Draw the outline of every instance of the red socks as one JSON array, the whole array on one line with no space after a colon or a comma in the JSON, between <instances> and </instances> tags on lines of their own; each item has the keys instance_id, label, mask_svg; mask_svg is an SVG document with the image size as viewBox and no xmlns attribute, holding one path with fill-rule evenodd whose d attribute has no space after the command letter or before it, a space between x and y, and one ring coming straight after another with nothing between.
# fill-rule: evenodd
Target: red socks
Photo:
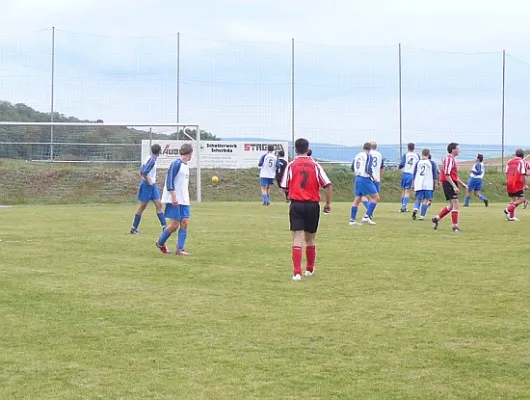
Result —
<instances>
[{"instance_id":1,"label":"red socks","mask_svg":"<svg viewBox=\"0 0 530 400\"><path fill-rule=\"evenodd\" d=\"M314 246L306 246L306 259L307 263L306 270L312 273L315 265L316 255L316 247Z\"/></svg>"},{"instance_id":2,"label":"red socks","mask_svg":"<svg viewBox=\"0 0 530 400\"><path fill-rule=\"evenodd\" d=\"M451 217L453 226L457 226L458 224L459 213L458 210L452 210L451 213Z\"/></svg>"},{"instance_id":3,"label":"red socks","mask_svg":"<svg viewBox=\"0 0 530 400\"><path fill-rule=\"evenodd\" d=\"M510 218L514 218L515 216L515 211L518 205L514 204L515 203L510 203L507 209L509 213Z\"/></svg>"},{"instance_id":4,"label":"red socks","mask_svg":"<svg viewBox=\"0 0 530 400\"><path fill-rule=\"evenodd\" d=\"M302 275L302 247L297 246L292 246L292 251L293 275ZM306 259L307 263L306 268L307 271L313 272L315 264L316 258L316 246L306 246L305 252L306 254Z\"/></svg>"},{"instance_id":5,"label":"red socks","mask_svg":"<svg viewBox=\"0 0 530 400\"><path fill-rule=\"evenodd\" d=\"M452 210L447 207L444 207L440 212L438 216L438 220L440 220L442 219L450 213L451 211Z\"/></svg>"},{"instance_id":6,"label":"red socks","mask_svg":"<svg viewBox=\"0 0 530 400\"><path fill-rule=\"evenodd\" d=\"M302 273L302 269L301 265L302 261L302 248L298 246L293 246L292 249L293 274L294 275L301 275Z\"/></svg>"}]
</instances>

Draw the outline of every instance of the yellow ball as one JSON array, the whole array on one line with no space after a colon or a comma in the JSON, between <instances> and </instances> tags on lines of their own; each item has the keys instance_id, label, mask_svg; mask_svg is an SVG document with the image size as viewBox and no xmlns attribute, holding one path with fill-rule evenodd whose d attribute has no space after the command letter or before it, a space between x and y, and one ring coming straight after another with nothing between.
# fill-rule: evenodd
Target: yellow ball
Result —
<instances>
[{"instance_id":1,"label":"yellow ball","mask_svg":"<svg viewBox=\"0 0 530 400\"><path fill-rule=\"evenodd\" d=\"M212 176L212 183L216 184L220 181L219 180L218 176Z\"/></svg>"}]
</instances>

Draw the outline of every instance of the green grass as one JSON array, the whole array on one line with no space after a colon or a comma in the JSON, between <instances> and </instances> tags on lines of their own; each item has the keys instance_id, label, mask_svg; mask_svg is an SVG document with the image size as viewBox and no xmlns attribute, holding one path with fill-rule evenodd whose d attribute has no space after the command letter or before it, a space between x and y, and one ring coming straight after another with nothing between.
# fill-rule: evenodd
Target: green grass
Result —
<instances>
[{"instance_id":1,"label":"green grass","mask_svg":"<svg viewBox=\"0 0 530 400\"><path fill-rule=\"evenodd\" d=\"M266 210L257 203L205 203L193 206L188 249L195 255L187 259L161 255L153 246L159 231L152 207L148 209L141 226L142 236L128 236L134 205L17 206L0 211L0 399L478 399L530 399L530 286L527 237L530 233L530 210L519 210L520 223L507 223L498 204L485 208L476 204L461 213L462 234L452 234L447 220L434 232L428 222L413 222L408 214L398 214L395 205L382 205L376 212L377 227L348 227L349 204L336 204L332 214L321 218L316 276L291 282L290 237L287 227L287 204L276 203Z\"/></svg>"}]
</instances>

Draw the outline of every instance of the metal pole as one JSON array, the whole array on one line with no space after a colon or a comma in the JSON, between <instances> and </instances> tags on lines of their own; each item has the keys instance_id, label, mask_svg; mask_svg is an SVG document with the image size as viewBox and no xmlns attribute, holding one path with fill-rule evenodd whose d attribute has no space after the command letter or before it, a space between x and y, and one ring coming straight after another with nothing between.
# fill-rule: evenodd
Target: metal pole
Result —
<instances>
[{"instance_id":1,"label":"metal pole","mask_svg":"<svg viewBox=\"0 0 530 400\"><path fill-rule=\"evenodd\" d=\"M197 124L196 142L197 146L197 176L196 180L197 184L197 202L201 202L202 200L201 179L201 155L200 157L201 149L201 141L200 128Z\"/></svg>"},{"instance_id":2,"label":"metal pole","mask_svg":"<svg viewBox=\"0 0 530 400\"><path fill-rule=\"evenodd\" d=\"M291 135L292 157L295 158L295 40L296 39L292 38L291 55Z\"/></svg>"},{"instance_id":3,"label":"metal pole","mask_svg":"<svg viewBox=\"0 0 530 400\"><path fill-rule=\"evenodd\" d=\"M402 52L401 43L399 43L398 50L398 71L399 103L399 139L400 159L403 155L403 131L402 108Z\"/></svg>"},{"instance_id":4,"label":"metal pole","mask_svg":"<svg viewBox=\"0 0 530 400\"><path fill-rule=\"evenodd\" d=\"M506 62L506 53L503 49L502 58L502 99L501 122L501 159L502 171L504 171L505 151L505 84Z\"/></svg>"},{"instance_id":5,"label":"metal pole","mask_svg":"<svg viewBox=\"0 0 530 400\"><path fill-rule=\"evenodd\" d=\"M54 122L54 80L55 58L55 27L52 27L52 40L51 63L51 96L50 111L51 109L50 116L50 122L52 123ZM54 160L54 149L53 145L54 139L54 126L53 124L50 127L50 161L53 162Z\"/></svg>"},{"instance_id":6,"label":"metal pole","mask_svg":"<svg viewBox=\"0 0 530 400\"><path fill-rule=\"evenodd\" d=\"M178 124L180 121L180 32L178 32L177 35L177 49L176 64L177 62L176 69L176 81L177 79L176 86L176 120Z\"/></svg>"}]
</instances>

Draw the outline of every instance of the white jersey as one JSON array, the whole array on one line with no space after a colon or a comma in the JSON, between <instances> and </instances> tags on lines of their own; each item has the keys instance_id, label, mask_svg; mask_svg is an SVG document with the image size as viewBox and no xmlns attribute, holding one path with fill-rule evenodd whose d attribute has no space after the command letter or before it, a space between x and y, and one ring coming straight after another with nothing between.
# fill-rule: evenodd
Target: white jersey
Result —
<instances>
[{"instance_id":1,"label":"white jersey","mask_svg":"<svg viewBox=\"0 0 530 400\"><path fill-rule=\"evenodd\" d=\"M357 177L364 177L369 178L373 171L372 166L373 168L373 160L371 155L364 150L356 155L354 159L351 167Z\"/></svg>"},{"instance_id":2,"label":"white jersey","mask_svg":"<svg viewBox=\"0 0 530 400\"><path fill-rule=\"evenodd\" d=\"M414 152L407 152L407 153L403 155L400 165L400 169L401 168L403 173L412 174L413 174L416 163L420 160L420 158L418 154Z\"/></svg>"},{"instance_id":3,"label":"white jersey","mask_svg":"<svg viewBox=\"0 0 530 400\"><path fill-rule=\"evenodd\" d=\"M189 180L190 174L188 165L177 158L171 165L168 171L164 188L161 201L163 203L171 203L172 201L170 191L174 191L177 201L179 205L190 205L189 184Z\"/></svg>"},{"instance_id":4,"label":"white jersey","mask_svg":"<svg viewBox=\"0 0 530 400\"><path fill-rule=\"evenodd\" d=\"M374 179L378 182L380 182L381 178L381 170L383 167L383 158L381 153L376 150L372 150L371 149L370 154L372 157L372 172Z\"/></svg>"},{"instance_id":5,"label":"white jersey","mask_svg":"<svg viewBox=\"0 0 530 400\"><path fill-rule=\"evenodd\" d=\"M156 181L156 169L157 171L156 164L157 159L155 156L151 156L145 160L140 170L140 174L145 174L154 184ZM142 179L145 180L145 179L142 175Z\"/></svg>"},{"instance_id":6,"label":"white jersey","mask_svg":"<svg viewBox=\"0 0 530 400\"><path fill-rule=\"evenodd\" d=\"M479 162L475 163L471 170L470 175L471 178L474 178L483 179L485 174L485 166L484 162Z\"/></svg>"},{"instance_id":7,"label":"white jersey","mask_svg":"<svg viewBox=\"0 0 530 400\"><path fill-rule=\"evenodd\" d=\"M434 162L428 159L422 159L416 163L414 171L414 181L413 186L415 191L419 191L423 190L434 191L434 184L438 174L436 166Z\"/></svg>"},{"instance_id":8,"label":"white jersey","mask_svg":"<svg viewBox=\"0 0 530 400\"><path fill-rule=\"evenodd\" d=\"M260 178L275 178L276 174L277 162L277 157L272 153L268 153L263 155L260 159L258 166L261 167L260 174Z\"/></svg>"}]
</instances>

